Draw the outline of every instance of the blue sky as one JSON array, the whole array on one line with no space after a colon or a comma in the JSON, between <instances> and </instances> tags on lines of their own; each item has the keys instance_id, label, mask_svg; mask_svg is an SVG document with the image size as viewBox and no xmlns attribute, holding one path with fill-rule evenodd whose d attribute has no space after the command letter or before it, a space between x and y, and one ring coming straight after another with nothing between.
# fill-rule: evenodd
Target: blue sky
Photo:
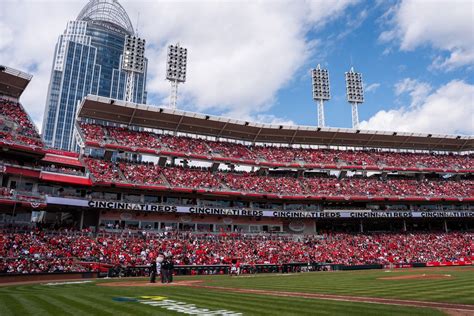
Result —
<instances>
[{"instance_id":1,"label":"blue sky","mask_svg":"<svg viewBox=\"0 0 474 316\"><path fill-rule=\"evenodd\" d=\"M352 65L355 70L362 73L365 86L372 86L371 90L365 92L365 103L359 107L360 120L367 120L381 110L387 110L401 107L410 103L410 98L408 94L397 95L395 87L397 83L405 78L412 78L419 81L429 83L434 88L442 86L453 80L463 80L470 85L474 83L473 69L471 65L446 71L431 68L434 56L441 52L427 44L412 51L401 51L380 40L380 35L384 30L386 25L383 16L392 5L387 3L374 6L374 1L356 3L346 15L331 22L321 29L313 30L306 35L308 41L317 39L322 44L295 75L290 82L278 91L274 104L270 112L274 115L285 120L289 120L301 125L315 125L317 120L317 113L316 106L311 97L311 80L309 69L314 68L318 63L329 70L330 76L332 99L325 104L326 125L333 127L351 127L351 109L345 98L345 89L344 74ZM474 104L471 103L472 108L471 116L474 112ZM473 118L469 116L465 118L472 122Z\"/></svg>"},{"instance_id":2,"label":"blue sky","mask_svg":"<svg viewBox=\"0 0 474 316\"><path fill-rule=\"evenodd\" d=\"M188 48L188 81L180 87L178 105L181 109L267 123L316 125L316 107L311 96L310 70L319 63L330 71L332 99L325 106L327 127L351 127L350 107L345 100L344 73L352 66L362 74L366 87L365 102L359 109L361 128L418 132L474 134L474 3L468 0L386 1L339 0L317 1L264 0L260 1L238 0L217 1L181 0L119 0L147 42L146 53L149 61L148 78L149 103L166 106L170 88L164 77L167 45L178 42ZM31 72L35 77L22 97L23 103L37 124L41 126L55 43L69 21L74 19L88 0L5 0L0 15L0 60L8 66ZM48 23L43 22L47 12Z\"/></svg>"}]
</instances>

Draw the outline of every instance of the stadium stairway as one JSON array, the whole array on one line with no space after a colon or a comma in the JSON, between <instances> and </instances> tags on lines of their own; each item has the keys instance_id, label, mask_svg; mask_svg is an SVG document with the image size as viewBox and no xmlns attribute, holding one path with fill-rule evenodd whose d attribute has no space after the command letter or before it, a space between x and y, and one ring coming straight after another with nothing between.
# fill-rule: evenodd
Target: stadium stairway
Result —
<instances>
[{"instance_id":1,"label":"stadium stairway","mask_svg":"<svg viewBox=\"0 0 474 316\"><path fill-rule=\"evenodd\" d=\"M164 184L168 187L171 187L171 185L162 172L161 174L160 172L160 178Z\"/></svg>"},{"instance_id":2,"label":"stadium stairway","mask_svg":"<svg viewBox=\"0 0 474 316\"><path fill-rule=\"evenodd\" d=\"M123 173L120 167L119 167L115 164L113 164L113 169L117 171L118 175L119 174L122 181L120 182L129 182Z\"/></svg>"}]
</instances>

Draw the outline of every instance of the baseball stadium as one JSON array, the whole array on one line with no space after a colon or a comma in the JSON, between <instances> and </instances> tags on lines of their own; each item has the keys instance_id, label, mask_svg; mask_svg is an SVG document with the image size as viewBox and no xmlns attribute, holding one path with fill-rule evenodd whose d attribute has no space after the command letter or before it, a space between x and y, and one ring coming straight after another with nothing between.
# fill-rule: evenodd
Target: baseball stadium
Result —
<instances>
[{"instance_id":1,"label":"baseball stadium","mask_svg":"<svg viewBox=\"0 0 474 316\"><path fill-rule=\"evenodd\" d=\"M0 315L439 315L474 315L474 140L473 136L359 130L356 106L364 101L360 77L353 71L346 73L348 101L352 102L354 128L326 128L321 112L318 126L267 124L176 109L177 85L185 82L186 48L170 45L167 78L173 87L169 106L147 105L145 85L148 60L144 56L144 41L137 37L125 11L115 0L90 0L57 45L41 134L20 100L33 76L4 64L0 69ZM120 39L119 57L113 70L90 64L78 51L94 50L99 64L99 50L89 45L108 32ZM322 106L329 96L326 72L319 67L313 70L313 98ZM110 71L110 89L104 95L102 79L93 76ZM68 31L84 32L92 39L76 38Z\"/></svg>"}]
</instances>

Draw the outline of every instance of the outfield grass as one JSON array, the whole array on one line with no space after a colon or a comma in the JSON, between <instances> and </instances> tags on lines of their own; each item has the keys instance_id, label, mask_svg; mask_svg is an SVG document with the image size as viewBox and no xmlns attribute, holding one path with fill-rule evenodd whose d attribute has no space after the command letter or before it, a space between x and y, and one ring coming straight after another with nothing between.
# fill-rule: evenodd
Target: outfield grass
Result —
<instances>
[{"instance_id":1,"label":"outfield grass","mask_svg":"<svg viewBox=\"0 0 474 316\"><path fill-rule=\"evenodd\" d=\"M250 315L443 315L441 311L432 309L361 303L335 301L294 297L279 297L228 292L208 289L183 287L102 287L92 283L48 286L42 284L5 286L0 287L0 315L178 315L178 313L154 306L150 306L134 302L113 300L124 297L157 296L214 310L224 309ZM473 304L474 282L474 272L473 268L461 269L445 269L441 270L437 269L425 270L407 270L388 273L376 270L367 271L326 272L299 274L284 276L263 274L252 277L234 277L224 276L194 277L191 279L202 279L206 285L227 287L321 293L327 293L378 297L386 297L458 303ZM419 273L431 274L451 274L452 278L440 280L377 280L381 277Z\"/></svg>"},{"instance_id":2,"label":"outfield grass","mask_svg":"<svg viewBox=\"0 0 474 316\"><path fill-rule=\"evenodd\" d=\"M244 277L232 279L228 278L213 278L212 285L218 286L288 291L348 295L374 297L404 299L465 304L474 304L474 267L454 267L450 268L424 268L391 270L391 272L387 270L343 271L292 275L281 277L276 277L270 274L262 274L255 278ZM421 274L449 275L452 277L436 280L381 280L378 278L408 275L419 275Z\"/></svg>"}]
</instances>

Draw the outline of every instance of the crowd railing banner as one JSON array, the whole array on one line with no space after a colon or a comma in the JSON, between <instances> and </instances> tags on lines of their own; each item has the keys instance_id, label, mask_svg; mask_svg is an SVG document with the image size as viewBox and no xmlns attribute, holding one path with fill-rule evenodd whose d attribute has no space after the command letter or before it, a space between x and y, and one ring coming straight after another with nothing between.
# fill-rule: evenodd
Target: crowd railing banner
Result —
<instances>
[{"instance_id":1,"label":"crowd railing banner","mask_svg":"<svg viewBox=\"0 0 474 316\"><path fill-rule=\"evenodd\" d=\"M291 218L305 219L306 218L321 219L325 218L329 219L348 218L359 219L384 218L474 218L474 211L469 210L451 211L388 211L356 210L307 211L295 210L270 210L258 209L236 208L228 208L193 206L183 206L149 203L136 203L117 201L91 200L55 197L47 196L45 201L49 204L54 204L76 206L95 209L101 209L125 211L137 211L161 213L178 213L204 215L233 216L256 217Z\"/></svg>"},{"instance_id":2,"label":"crowd railing banner","mask_svg":"<svg viewBox=\"0 0 474 316\"><path fill-rule=\"evenodd\" d=\"M456 261L444 262L445 261L439 262L427 262L426 265L428 267L436 267L455 266L465 266L472 265L473 263L472 261L464 260L454 260Z\"/></svg>"}]
</instances>

